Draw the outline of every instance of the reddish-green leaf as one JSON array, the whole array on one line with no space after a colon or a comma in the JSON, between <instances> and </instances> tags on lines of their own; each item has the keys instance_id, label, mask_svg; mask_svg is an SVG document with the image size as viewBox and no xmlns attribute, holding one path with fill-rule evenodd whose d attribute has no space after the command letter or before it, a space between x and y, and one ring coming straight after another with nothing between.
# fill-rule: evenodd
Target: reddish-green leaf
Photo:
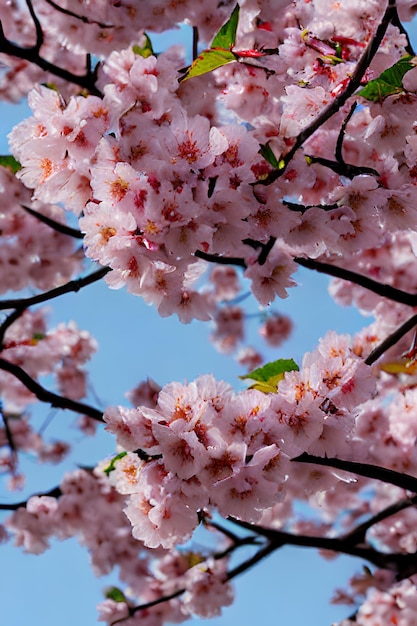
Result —
<instances>
[{"instance_id":1,"label":"reddish-green leaf","mask_svg":"<svg viewBox=\"0 0 417 626\"><path fill-rule=\"evenodd\" d=\"M230 49L234 46L235 42L239 16L239 12L240 8L237 3L228 21L223 25L215 36L211 44L211 48L217 48Z\"/></svg>"},{"instance_id":2,"label":"reddish-green leaf","mask_svg":"<svg viewBox=\"0 0 417 626\"><path fill-rule=\"evenodd\" d=\"M369 81L365 87L356 93L367 100L378 102L384 100L386 97L404 92L404 88L402 82L404 75L416 66L412 61L415 57L410 55L406 55L399 60L396 64L381 73L379 77L373 80Z\"/></svg>"},{"instance_id":3,"label":"reddish-green leaf","mask_svg":"<svg viewBox=\"0 0 417 626\"><path fill-rule=\"evenodd\" d=\"M178 81L182 82L190 78L202 75L212 71L229 63L237 60L237 57L230 50L220 49L209 49L203 51L195 60L185 73Z\"/></svg>"}]
</instances>

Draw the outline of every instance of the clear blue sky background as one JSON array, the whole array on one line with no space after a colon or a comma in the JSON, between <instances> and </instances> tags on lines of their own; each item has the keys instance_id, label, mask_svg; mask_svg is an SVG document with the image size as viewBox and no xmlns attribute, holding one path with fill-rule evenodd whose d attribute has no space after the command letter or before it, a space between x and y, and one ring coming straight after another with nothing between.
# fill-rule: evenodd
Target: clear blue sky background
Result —
<instances>
[{"instance_id":1,"label":"clear blue sky background","mask_svg":"<svg viewBox=\"0 0 417 626\"><path fill-rule=\"evenodd\" d=\"M123 291L111 291L103 284L96 284L77 294L70 294L51 304L51 325L74 319L79 327L90 331L98 340L99 350L91 362L90 377L97 399L95 405L127 404L123 394L149 375L163 385L172 380L189 381L201 374L212 372L219 379L227 380L238 389L243 386L237 377L244 372L231 358L218 354L208 340L209 325L196 322L184 327L174 318L160 319L155 310L147 306L138 298ZM324 561L313 551L285 548L235 581L236 601L221 617L210 621L215 626L250 626L255 622L267 626L325 626L348 615L348 609L328 605L335 587L344 585L350 575L363 567L360 561L343 557L333 561ZM0 587L1 623L11 626L76 626L93 626L96 622L96 604L101 601L103 586L117 583L117 576L96 580L90 569L87 554L74 539L63 543L54 542L53 549L41 556L25 555L9 543L1 547ZM268 360L293 357L299 364L305 352L314 349L318 340L328 329L351 333L368 323L355 310L338 308L327 294L327 279L304 269L295 276L301 286L291 290L288 299L276 302L274 309L290 315L294 321L294 334L280 349L268 350L257 335L257 320L250 321L250 343L257 342ZM73 454L66 467L70 468L77 464L91 464L114 452L114 440L103 432L95 439L83 439L72 426L76 418L70 413L59 411L46 430L51 439L62 436L69 428L76 443ZM27 458L24 462L29 474L27 488L23 493L11 494L0 483L0 502L15 501L32 493L49 489L59 483L63 471L55 467L38 467ZM7 152L5 135L22 116L22 109L0 103L0 155ZM38 413L39 424L51 414L46 406ZM248 314L258 311L255 300L247 300Z\"/></svg>"}]
</instances>

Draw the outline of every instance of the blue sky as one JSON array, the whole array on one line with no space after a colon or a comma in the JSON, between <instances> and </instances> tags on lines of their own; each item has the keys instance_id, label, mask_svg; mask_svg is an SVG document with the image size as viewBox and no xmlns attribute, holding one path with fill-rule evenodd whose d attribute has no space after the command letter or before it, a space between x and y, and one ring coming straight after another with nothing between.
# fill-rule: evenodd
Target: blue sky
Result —
<instances>
[{"instance_id":1,"label":"blue sky","mask_svg":"<svg viewBox=\"0 0 417 626\"><path fill-rule=\"evenodd\" d=\"M191 380L201 374L212 372L217 378L227 380L238 389L244 384L237 377L244 372L231 358L218 354L208 340L209 325L195 322L187 326L179 324L175 318L162 319L138 298L123 291L111 291L103 284L96 284L77 294L70 294L51 304L51 325L74 319L79 327L90 331L98 340L99 350L91 362L90 375L98 405L125 403L124 393L149 375L163 385L172 380ZM265 626L284 624L292 626L324 626L347 615L346 608L330 607L328 603L334 588L343 585L352 573L361 569L361 561L341 557L334 561L324 561L313 551L285 548L236 581L236 601L220 618L210 621L216 626L248 626L258 622ZM95 606L102 598L102 589L109 581L95 578L89 567L87 554L74 539L63 543L55 542L52 549L42 556L27 556L9 544L1 547L0 597L2 601L2 622L10 626L22 626L28 623L45 626L87 626L97 623ZM288 299L275 302L274 309L290 315L294 322L293 336L280 349L268 350L257 337L256 319L250 322L250 343L257 342L268 360L291 357L300 363L304 352L314 349L319 338L330 328L343 333L358 330L369 322L352 309L340 309L327 294L327 278L303 269L295 276L300 286L291 290ZM114 452L114 440L104 433L93 440L83 440L73 428L74 416L60 411L48 425L48 435L53 439L69 429L76 444L68 467L95 462ZM37 467L28 459L24 459L29 475L27 488L23 494L10 494L0 484L0 501L14 501L36 491L48 490L60 482L61 471L54 467ZM8 151L4 136L22 116L22 109L0 103L0 154ZM40 423L51 414L47 406L38 410ZM248 313L258 311L255 300L247 300ZM116 575L110 581L117 584Z\"/></svg>"}]
</instances>

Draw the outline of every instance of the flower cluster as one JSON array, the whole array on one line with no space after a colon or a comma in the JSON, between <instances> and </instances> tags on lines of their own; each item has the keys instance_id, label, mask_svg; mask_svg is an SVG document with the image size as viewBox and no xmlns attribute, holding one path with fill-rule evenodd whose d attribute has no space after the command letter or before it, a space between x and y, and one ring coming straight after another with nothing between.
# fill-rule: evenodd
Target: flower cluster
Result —
<instances>
[{"instance_id":1,"label":"flower cluster","mask_svg":"<svg viewBox=\"0 0 417 626\"><path fill-rule=\"evenodd\" d=\"M81 271L84 256L81 249L75 247L73 239L69 236L59 232L41 221L42 215L59 224L65 224L65 212L61 207L36 201L32 202L29 190L6 168L0 166L0 229L1 237L0 260L0 292L17 291L29 286L44 290L56 287L66 282ZM28 213L25 206L40 214L40 218ZM26 254L21 254L23 248Z\"/></svg>"},{"instance_id":2,"label":"flower cluster","mask_svg":"<svg viewBox=\"0 0 417 626\"><path fill-rule=\"evenodd\" d=\"M417 469L417 341L415 336L417 231L416 57L401 22L413 18L415 1L243 0L240 5L216 0L151 1L138 8L132 0L31 0L24 4L13 0L0 6L0 98L18 102L26 93L32 115L14 128L8 137L14 158L2 157L0 169L0 292L37 288L46 300L80 271L85 256L106 268L99 273L113 289L123 287L156 307L162 317L176 313L181 321L212 320L212 343L251 369L263 359L256 349L245 346L245 313L241 305L246 283L262 308L260 335L275 349L289 336L293 323L286 316L266 310L276 297L286 298L299 263L353 280L334 280L330 292L340 304L353 304L376 321L353 337L329 331L299 365L281 359L271 375L252 372L252 387L239 391L207 374L189 383L172 382L162 387L150 379L126 395L134 407L110 406L103 412L107 430L116 437L117 453L93 469L73 471L51 493L30 498L0 528L1 539L8 533L29 553L42 553L52 538L78 537L89 550L95 572L102 576L117 567L127 593L112 589L98 608L102 622L157 625L216 615L233 600L230 579L252 562L230 570L228 558L245 541L216 522L219 516L254 534L246 541L259 548L255 560L293 540L366 558L379 569L352 581L352 594L340 592L339 600L361 603L354 619L342 624L415 626L417 607L415 563L417 544L415 500ZM27 299L2 304L11 311L0 328L1 464L17 487L23 480L17 469L19 452L31 452L41 461L59 461L69 449L64 441L48 445L29 423L28 405L46 396L39 377L52 376L62 400L101 419L101 412L78 402L86 393L85 364L97 347L92 337L71 323L47 331L44 311L25 310ZM180 46L154 53L150 33L163 32L181 22L193 28L194 46L191 66ZM203 553L186 544L199 527L220 531L215 549ZM65 211L71 211L81 230L65 228ZM85 415L81 427L86 434L92 427ZM307 514L299 519L298 504Z\"/></svg>"},{"instance_id":3,"label":"flower cluster","mask_svg":"<svg viewBox=\"0 0 417 626\"><path fill-rule=\"evenodd\" d=\"M54 537L62 540L75 536L89 551L93 569L96 575L106 575L117 565L120 571L120 579L129 586L130 597L140 597L143 602L151 602L159 597L181 591L180 596L148 610L149 617L153 626L160 626L167 622L179 623L188 619L193 615L208 617L220 614L221 607L229 605L233 599L232 587L225 582L227 559L217 562L198 553L159 550L151 552L139 541L132 537L130 526L122 511L123 497L112 488L101 469L97 469L94 473L83 470L77 470L66 475L59 488L53 495L31 497L26 506L18 509L6 522L7 531L14 534L15 543L31 554L40 554L50 547L50 539ZM128 617L131 601L122 595L117 602L110 597L99 606L100 619L109 623L119 618ZM128 624L143 623L144 615L137 614Z\"/></svg>"}]
</instances>

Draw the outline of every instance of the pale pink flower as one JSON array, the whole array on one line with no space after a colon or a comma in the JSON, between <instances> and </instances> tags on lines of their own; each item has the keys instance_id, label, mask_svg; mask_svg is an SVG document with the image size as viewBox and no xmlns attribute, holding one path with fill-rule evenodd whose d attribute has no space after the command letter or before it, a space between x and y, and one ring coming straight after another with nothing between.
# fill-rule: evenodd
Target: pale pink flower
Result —
<instances>
[{"instance_id":1,"label":"pale pink flower","mask_svg":"<svg viewBox=\"0 0 417 626\"><path fill-rule=\"evenodd\" d=\"M231 584L225 580L227 573L224 559L217 561L210 559L191 568L187 571L185 577L186 591L182 600L182 606L184 613L196 615L203 618L209 618L221 615L221 610L223 606L228 606L233 602L234 594Z\"/></svg>"},{"instance_id":2,"label":"pale pink flower","mask_svg":"<svg viewBox=\"0 0 417 626\"><path fill-rule=\"evenodd\" d=\"M276 347L280 346L289 336L292 330L292 321L288 316L277 313L273 313L267 316L265 321L259 329L259 333L265 340L269 346Z\"/></svg>"},{"instance_id":3,"label":"pale pink flower","mask_svg":"<svg viewBox=\"0 0 417 626\"><path fill-rule=\"evenodd\" d=\"M261 304L268 305L275 299L276 295L282 298L286 298L288 294L286 289L297 284L289 277L296 271L297 267L290 255L283 247L276 243L270 253L265 263L261 265L256 261L250 264L244 273L246 277L252 280L251 288L255 296Z\"/></svg>"}]
</instances>

